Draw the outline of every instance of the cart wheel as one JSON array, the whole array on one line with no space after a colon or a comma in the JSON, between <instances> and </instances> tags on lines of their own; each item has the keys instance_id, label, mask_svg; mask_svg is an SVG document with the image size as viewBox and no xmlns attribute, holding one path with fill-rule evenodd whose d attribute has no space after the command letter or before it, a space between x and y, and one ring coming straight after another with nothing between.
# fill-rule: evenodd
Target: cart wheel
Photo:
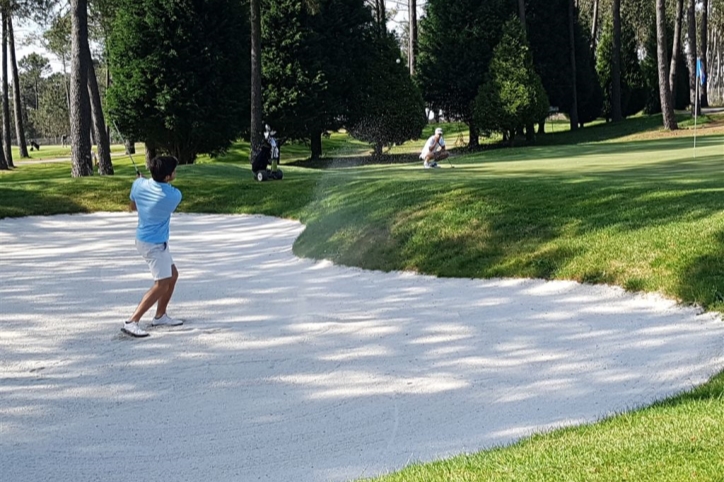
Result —
<instances>
[{"instance_id":1,"label":"cart wheel","mask_svg":"<svg viewBox=\"0 0 724 482\"><path fill-rule=\"evenodd\" d=\"M261 170L256 173L256 179L260 182L266 181L268 178L268 172L265 170Z\"/></svg>"},{"instance_id":2,"label":"cart wheel","mask_svg":"<svg viewBox=\"0 0 724 482\"><path fill-rule=\"evenodd\" d=\"M281 169L277 169L277 170L272 172L272 178L277 180L281 180L283 177L283 173Z\"/></svg>"}]
</instances>

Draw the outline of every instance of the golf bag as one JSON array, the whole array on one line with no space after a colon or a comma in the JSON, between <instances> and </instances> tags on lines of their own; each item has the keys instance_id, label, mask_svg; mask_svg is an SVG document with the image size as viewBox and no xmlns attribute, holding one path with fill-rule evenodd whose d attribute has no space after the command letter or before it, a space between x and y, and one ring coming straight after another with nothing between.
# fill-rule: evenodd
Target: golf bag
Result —
<instances>
[{"instance_id":1,"label":"golf bag","mask_svg":"<svg viewBox=\"0 0 724 482\"><path fill-rule=\"evenodd\" d=\"M283 176L282 170L278 168L280 157L280 145L276 138L276 131L271 130L267 124L264 135L265 139L259 152L254 157L252 164L252 169L255 179L261 182L269 179L274 180L281 180Z\"/></svg>"}]
</instances>

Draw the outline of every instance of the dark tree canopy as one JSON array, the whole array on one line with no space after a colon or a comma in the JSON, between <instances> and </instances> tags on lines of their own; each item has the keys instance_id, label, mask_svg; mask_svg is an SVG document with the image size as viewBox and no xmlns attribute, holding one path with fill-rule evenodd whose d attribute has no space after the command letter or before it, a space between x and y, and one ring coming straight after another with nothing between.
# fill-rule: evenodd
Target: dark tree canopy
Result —
<instances>
[{"instance_id":1,"label":"dark tree canopy","mask_svg":"<svg viewBox=\"0 0 724 482\"><path fill-rule=\"evenodd\" d=\"M350 125L350 132L353 137L372 143L375 147L375 155L381 155L383 147L419 138L426 123L424 104L421 94L409 75L409 67L400 60L400 52L393 37L386 35L377 39L376 56L372 64L372 70L376 74L371 76L369 82L355 95L356 111L360 120Z\"/></svg>"},{"instance_id":2,"label":"dark tree canopy","mask_svg":"<svg viewBox=\"0 0 724 482\"><path fill-rule=\"evenodd\" d=\"M483 130L502 133L504 138L512 143L517 132L521 132L524 126L534 123L547 115L549 105L549 101L540 78L535 71L531 53L523 26L518 19L514 17L504 25L502 39L494 51L489 71L476 99L475 110L475 122Z\"/></svg>"},{"instance_id":3,"label":"dark tree canopy","mask_svg":"<svg viewBox=\"0 0 724 482\"><path fill-rule=\"evenodd\" d=\"M426 102L431 108L443 110L449 118L462 120L470 125L473 121L473 106L482 80L487 72L494 49L502 35L502 27L505 21L517 12L517 3L504 0L491 0L483 2L476 0L428 0L426 7L426 16L420 21L419 53L416 76Z\"/></svg>"},{"instance_id":4,"label":"dark tree canopy","mask_svg":"<svg viewBox=\"0 0 724 482\"><path fill-rule=\"evenodd\" d=\"M263 57L264 101L266 117L285 137L314 141L323 131L338 129L355 121L353 98L370 74L371 60L374 56L370 49L375 28L371 12L365 5L363 0L319 0L312 5L294 0L264 0L262 9L263 27Z\"/></svg>"},{"instance_id":5,"label":"dark tree canopy","mask_svg":"<svg viewBox=\"0 0 724 482\"><path fill-rule=\"evenodd\" d=\"M192 163L199 153L214 153L227 149L249 126L249 45L248 12L238 0L120 0L108 44L113 82L108 92L107 103L111 115L125 136L152 144L159 150L177 156L182 163Z\"/></svg>"},{"instance_id":6,"label":"dark tree canopy","mask_svg":"<svg viewBox=\"0 0 724 482\"><path fill-rule=\"evenodd\" d=\"M535 68L540 76L551 104L564 113L570 113L572 106L572 89L568 19L568 0L528 0L526 16L528 24L528 36L532 51ZM593 54L590 49L590 39L580 24L576 24L574 30L576 49L576 77L579 121L583 123L589 122L599 116L602 102L602 92L599 85L593 62Z\"/></svg>"}]
</instances>

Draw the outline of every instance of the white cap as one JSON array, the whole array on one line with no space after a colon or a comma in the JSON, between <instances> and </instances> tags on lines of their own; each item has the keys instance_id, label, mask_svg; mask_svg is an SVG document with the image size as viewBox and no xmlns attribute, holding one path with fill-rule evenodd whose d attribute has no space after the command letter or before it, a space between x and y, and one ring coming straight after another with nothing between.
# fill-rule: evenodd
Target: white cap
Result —
<instances>
[{"instance_id":1,"label":"white cap","mask_svg":"<svg viewBox=\"0 0 724 482\"><path fill-rule=\"evenodd\" d=\"M435 129L435 135L443 135L443 129L438 127L438 128Z\"/></svg>"}]
</instances>

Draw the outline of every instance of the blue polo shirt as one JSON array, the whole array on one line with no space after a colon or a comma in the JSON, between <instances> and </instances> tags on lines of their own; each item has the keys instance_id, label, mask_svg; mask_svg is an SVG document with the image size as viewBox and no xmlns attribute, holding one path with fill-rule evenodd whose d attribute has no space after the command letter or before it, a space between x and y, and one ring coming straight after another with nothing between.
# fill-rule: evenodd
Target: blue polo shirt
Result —
<instances>
[{"instance_id":1,"label":"blue polo shirt","mask_svg":"<svg viewBox=\"0 0 724 482\"><path fill-rule=\"evenodd\" d=\"M133 183L130 194L130 199L135 202L138 213L138 224L136 234L138 240L149 243L163 243L169 240L171 214L175 211L182 198L181 192L170 184L157 182L152 179L138 178Z\"/></svg>"}]
</instances>

